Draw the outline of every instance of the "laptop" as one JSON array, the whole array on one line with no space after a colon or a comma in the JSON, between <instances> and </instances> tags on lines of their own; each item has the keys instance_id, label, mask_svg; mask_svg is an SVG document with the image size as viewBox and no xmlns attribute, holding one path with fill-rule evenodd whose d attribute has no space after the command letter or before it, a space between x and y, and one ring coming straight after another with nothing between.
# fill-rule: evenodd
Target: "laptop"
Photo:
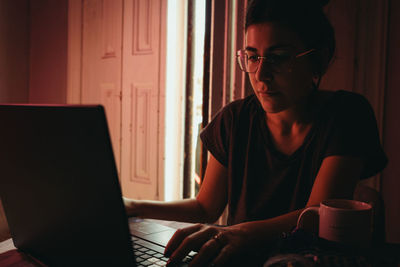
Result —
<instances>
[{"instance_id":1,"label":"laptop","mask_svg":"<svg viewBox=\"0 0 400 267\"><path fill-rule=\"evenodd\" d=\"M151 222L130 218L133 229L129 229L128 220L125 212L104 109L101 105L88 106L76 105L0 105L0 121L2 128L0 132L0 194L15 247L49 266L134 266L149 265L149 261L158 266L162 266L166 259L162 254L164 246L176 229L157 224L156 230L151 230ZM144 250L142 246L152 249L152 256L143 256ZM141 250L135 256L134 247ZM134 238L131 233L140 236Z\"/></svg>"}]
</instances>

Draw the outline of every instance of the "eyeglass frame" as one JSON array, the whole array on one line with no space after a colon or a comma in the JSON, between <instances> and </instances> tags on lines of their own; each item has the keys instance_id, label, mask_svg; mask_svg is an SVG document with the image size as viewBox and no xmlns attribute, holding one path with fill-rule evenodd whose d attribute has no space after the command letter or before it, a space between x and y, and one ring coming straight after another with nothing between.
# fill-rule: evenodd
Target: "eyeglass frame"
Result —
<instances>
[{"instance_id":1,"label":"eyeglass frame","mask_svg":"<svg viewBox=\"0 0 400 267\"><path fill-rule=\"evenodd\" d=\"M241 66L240 59L241 55L239 54L246 51L246 49L241 49L237 51L236 55L238 64L240 69L244 72L249 73L253 73L257 72L261 61L261 59L266 59L269 57L265 56L257 56L258 65L257 66L256 70L251 72L249 71L243 70ZM308 55L316 50L317 49L313 48L306 51L300 53L294 56L291 60L292 61L293 61L298 58Z\"/></svg>"}]
</instances>

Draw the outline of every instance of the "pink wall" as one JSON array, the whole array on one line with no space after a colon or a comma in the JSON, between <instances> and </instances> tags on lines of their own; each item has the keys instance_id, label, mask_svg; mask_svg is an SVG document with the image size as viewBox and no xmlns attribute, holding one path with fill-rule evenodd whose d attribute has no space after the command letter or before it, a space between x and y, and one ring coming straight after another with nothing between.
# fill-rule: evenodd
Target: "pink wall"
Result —
<instances>
[{"instance_id":1,"label":"pink wall","mask_svg":"<svg viewBox=\"0 0 400 267\"><path fill-rule=\"evenodd\" d=\"M67 69L68 21L68 0L36 0L30 2L30 10L31 8L30 19L31 24L30 33L30 62L29 101L33 103L66 103Z\"/></svg>"},{"instance_id":2,"label":"pink wall","mask_svg":"<svg viewBox=\"0 0 400 267\"><path fill-rule=\"evenodd\" d=\"M19 103L28 101L29 57L29 25L28 14L29 10L28 5L28 0L21 0L5 1L1 0L0 3L0 102Z\"/></svg>"},{"instance_id":3,"label":"pink wall","mask_svg":"<svg viewBox=\"0 0 400 267\"><path fill-rule=\"evenodd\" d=\"M389 34L387 87L385 99L385 113L384 136L384 147L389 159L389 163L383 174L382 184L383 194L386 210L386 222L387 242L400 243L400 154L400 122L399 118L400 112L400 107L399 103L400 97L400 36L400 16L396 15L400 13L400 1L392 0L390 11L391 12Z\"/></svg>"}]
</instances>

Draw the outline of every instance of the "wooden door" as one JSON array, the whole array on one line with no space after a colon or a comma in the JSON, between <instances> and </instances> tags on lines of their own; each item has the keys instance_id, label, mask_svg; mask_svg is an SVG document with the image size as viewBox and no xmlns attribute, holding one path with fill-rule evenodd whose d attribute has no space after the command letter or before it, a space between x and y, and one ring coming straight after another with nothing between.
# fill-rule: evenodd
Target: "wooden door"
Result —
<instances>
[{"instance_id":1,"label":"wooden door","mask_svg":"<svg viewBox=\"0 0 400 267\"><path fill-rule=\"evenodd\" d=\"M87 104L101 104L105 107L116 161L123 192L125 196L142 199L163 199L164 134L165 64L166 0L69 0L68 76L67 97L68 103Z\"/></svg>"},{"instance_id":2,"label":"wooden door","mask_svg":"<svg viewBox=\"0 0 400 267\"><path fill-rule=\"evenodd\" d=\"M123 75L122 108L122 134L121 181L124 195L139 199L162 199L164 193L163 187L164 119L164 106L165 96L164 89L165 57L166 1L160 0L126 0L124 7Z\"/></svg>"},{"instance_id":3,"label":"wooden door","mask_svg":"<svg viewBox=\"0 0 400 267\"><path fill-rule=\"evenodd\" d=\"M120 154L121 148L120 144L121 134L121 72L122 52L121 48L122 42L122 12L123 4L122 0L84 0L83 5L82 44L82 63L81 96L81 103L86 104L102 104L105 108L107 118L116 162L119 170L120 168Z\"/></svg>"}]
</instances>

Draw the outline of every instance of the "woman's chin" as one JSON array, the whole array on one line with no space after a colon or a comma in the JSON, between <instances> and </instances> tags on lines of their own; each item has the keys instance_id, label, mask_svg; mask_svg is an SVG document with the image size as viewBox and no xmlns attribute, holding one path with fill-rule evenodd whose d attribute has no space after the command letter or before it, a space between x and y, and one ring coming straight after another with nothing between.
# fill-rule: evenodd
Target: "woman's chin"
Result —
<instances>
[{"instance_id":1,"label":"woman's chin","mask_svg":"<svg viewBox=\"0 0 400 267\"><path fill-rule=\"evenodd\" d=\"M287 108L283 105L279 103L275 103L268 101L260 101L262 107L265 112L270 113L278 113L286 109Z\"/></svg>"},{"instance_id":2,"label":"woman's chin","mask_svg":"<svg viewBox=\"0 0 400 267\"><path fill-rule=\"evenodd\" d=\"M278 107L265 107L263 106L264 111L267 113L273 114L275 113L279 113L285 110L284 108Z\"/></svg>"}]
</instances>

